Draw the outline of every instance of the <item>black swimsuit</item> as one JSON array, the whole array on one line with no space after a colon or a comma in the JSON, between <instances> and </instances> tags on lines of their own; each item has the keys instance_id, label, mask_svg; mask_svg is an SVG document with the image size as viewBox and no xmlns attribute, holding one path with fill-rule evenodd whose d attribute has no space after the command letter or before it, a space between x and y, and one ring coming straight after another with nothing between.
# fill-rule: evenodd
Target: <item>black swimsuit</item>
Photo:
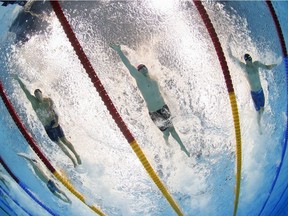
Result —
<instances>
[{"instance_id":1,"label":"black swimsuit","mask_svg":"<svg viewBox=\"0 0 288 216\"><path fill-rule=\"evenodd\" d=\"M59 139L60 138L64 137L64 133L62 128L58 123L58 126L54 128L52 127L55 123L54 119L50 124L51 125L45 126L45 128L46 132L49 137L52 141L57 142Z\"/></svg>"},{"instance_id":2,"label":"black swimsuit","mask_svg":"<svg viewBox=\"0 0 288 216\"><path fill-rule=\"evenodd\" d=\"M59 188L57 187L53 180L50 179L47 183L47 186L52 193L59 192L60 192Z\"/></svg>"},{"instance_id":3,"label":"black swimsuit","mask_svg":"<svg viewBox=\"0 0 288 216\"><path fill-rule=\"evenodd\" d=\"M149 114L152 120L161 131L165 131L165 130L173 125L171 119L171 114L169 109L167 105L164 105L162 108L154 112L149 112Z\"/></svg>"}]
</instances>

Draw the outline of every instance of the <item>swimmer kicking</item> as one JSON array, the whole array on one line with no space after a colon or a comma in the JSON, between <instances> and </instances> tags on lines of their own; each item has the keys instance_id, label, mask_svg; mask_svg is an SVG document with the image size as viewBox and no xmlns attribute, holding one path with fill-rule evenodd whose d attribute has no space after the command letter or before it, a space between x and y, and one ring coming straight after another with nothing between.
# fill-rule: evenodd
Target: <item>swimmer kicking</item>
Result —
<instances>
[{"instance_id":1,"label":"swimmer kicking","mask_svg":"<svg viewBox=\"0 0 288 216\"><path fill-rule=\"evenodd\" d=\"M59 187L54 181L52 177L48 177L48 176L43 169L41 163L40 165L40 161L30 157L22 153L16 153L20 156L27 160L32 166L35 173L41 181L43 181L50 191L57 197L67 203L71 203L71 201L68 197Z\"/></svg>"},{"instance_id":2,"label":"swimmer kicking","mask_svg":"<svg viewBox=\"0 0 288 216\"><path fill-rule=\"evenodd\" d=\"M231 59L235 62L244 70L245 74L250 86L251 91L251 95L254 103L254 106L257 112L257 121L259 128L260 134L262 134L261 126L260 124L262 115L263 115L265 103L265 99L260 79L259 72L259 68L263 69L270 70L276 66L276 64L266 65L262 63L259 61L252 61L252 57L248 54L245 54L244 57L245 63L244 63L239 60L234 56L233 55L230 47L228 47L228 53Z\"/></svg>"},{"instance_id":3,"label":"swimmer kicking","mask_svg":"<svg viewBox=\"0 0 288 216\"><path fill-rule=\"evenodd\" d=\"M34 92L34 96L29 92L24 84L18 76L14 75L14 78L18 81L27 98L31 103L34 110L37 116L43 125L48 136L51 140L57 144L66 155L70 158L73 163L74 167L78 166L75 160L66 148L66 147L72 151L75 156L77 160L78 164L81 164L81 160L74 147L67 139L64 134L63 130L59 123L59 118L54 108L54 104L51 98L44 98L40 89L36 89Z\"/></svg>"},{"instance_id":4,"label":"swimmer kicking","mask_svg":"<svg viewBox=\"0 0 288 216\"><path fill-rule=\"evenodd\" d=\"M190 157L190 154L185 147L175 129L172 122L171 115L170 111L163 98L160 92L159 87L157 82L149 76L148 70L145 65L141 64L136 68L132 65L128 59L124 54L121 49L120 45L110 44L110 47L116 51L120 58L131 74L136 81L138 87L147 105L150 117L152 120L161 131L165 140L166 144L168 144L168 138L171 133L173 138L177 141L180 146L181 150L184 151L187 156Z\"/></svg>"}]
</instances>

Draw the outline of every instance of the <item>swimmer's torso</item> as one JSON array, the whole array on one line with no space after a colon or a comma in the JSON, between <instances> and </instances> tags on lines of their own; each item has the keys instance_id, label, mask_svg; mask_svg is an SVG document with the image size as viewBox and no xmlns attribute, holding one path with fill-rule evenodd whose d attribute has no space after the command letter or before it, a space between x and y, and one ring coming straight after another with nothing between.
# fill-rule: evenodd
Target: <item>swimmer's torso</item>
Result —
<instances>
[{"instance_id":1,"label":"swimmer's torso","mask_svg":"<svg viewBox=\"0 0 288 216\"><path fill-rule=\"evenodd\" d=\"M39 165L39 161L35 161L37 162L32 162L31 164L36 174L43 182L47 184L48 180L50 179L47 174L44 170L43 166L40 163Z\"/></svg>"},{"instance_id":2,"label":"swimmer's torso","mask_svg":"<svg viewBox=\"0 0 288 216\"><path fill-rule=\"evenodd\" d=\"M36 106L34 108L37 115L37 116L44 126L49 125L50 125L51 121L55 120L56 116L56 113L53 108L53 101L49 98L44 98L42 102L38 102Z\"/></svg>"},{"instance_id":3,"label":"swimmer's torso","mask_svg":"<svg viewBox=\"0 0 288 216\"><path fill-rule=\"evenodd\" d=\"M142 94L147 105L149 111L152 112L156 111L162 108L165 104L164 100L159 90L159 88L158 83L154 80L147 77L144 77L146 78L137 81L137 85Z\"/></svg>"},{"instance_id":4,"label":"swimmer's torso","mask_svg":"<svg viewBox=\"0 0 288 216\"><path fill-rule=\"evenodd\" d=\"M261 89L262 88L259 74L259 69L256 65L252 64L253 65L247 65L245 66L246 76L250 85L251 91L257 91Z\"/></svg>"}]
</instances>

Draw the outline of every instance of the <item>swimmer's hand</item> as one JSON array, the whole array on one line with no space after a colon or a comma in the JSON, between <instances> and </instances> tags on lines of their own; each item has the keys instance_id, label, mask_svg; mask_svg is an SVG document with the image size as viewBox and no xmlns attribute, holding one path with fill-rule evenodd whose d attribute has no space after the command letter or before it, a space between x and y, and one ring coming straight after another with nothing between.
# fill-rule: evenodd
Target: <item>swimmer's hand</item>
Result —
<instances>
[{"instance_id":1,"label":"swimmer's hand","mask_svg":"<svg viewBox=\"0 0 288 216\"><path fill-rule=\"evenodd\" d=\"M17 80L17 81L21 79L16 75L18 74L12 74L12 76L11 77L16 80Z\"/></svg>"},{"instance_id":2,"label":"swimmer's hand","mask_svg":"<svg viewBox=\"0 0 288 216\"><path fill-rule=\"evenodd\" d=\"M282 63L283 59L282 56L279 56L277 59L276 64L275 62L276 66L278 66Z\"/></svg>"},{"instance_id":3,"label":"swimmer's hand","mask_svg":"<svg viewBox=\"0 0 288 216\"><path fill-rule=\"evenodd\" d=\"M52 120L50 124L51 128L54 128L58 126L58 122L54 120Z\"/></svg>"},{"instance_id":4,"label":"swimmer's hand","mask_svg":"<svg viewBox=\"0 0 288 216\"><path fill-rule=\"evenodd\" d=\"M278 65L276 64L271 64L273 65L269 65L268 68L269 69L271 70L272 69Z\"/></svg>"},{"instance_id":5,"label":"swimmer's hand","mask_svg":"<svg viewBox=\"0 0 288 216\"><path fill-rule=\"evenodd\" d=\"M231 43L232 41L232 37L233 37L231 33L228 38L228 42Z\"/></svg>"},{"instance_id":6,"label":"swimmer's hand","mask_svg":"<svg viewBox=\"0 0 288 216\"><path fill-rule=\"evenodd\" d=\"M230 58L233 58L233 56L231 48L229 44L227 46L227 51Z\"/></svg>"},{"instance_id":7,"label":"swimmer's hand","mask_svg":"<svg viewBox=\"0 0 288 216\"><path fill-rule=\"evenodd\" d=\"M121 50L121 46L117 44L114 44L110 43L109 46L116 51L120 51Z\"/></svg>"},{"instance_id":8,"label":"swimmer's hand","mask_svg":"<svg viewBox=\"0 0 288 216\"><path fill-rule=\"evenodd\" d=\"M227 50L229 55L232 55L232 53L230 45L232 41L232 37L233 37L231 33L228 38L227 46Z\"/></svg>"}]
</instances>

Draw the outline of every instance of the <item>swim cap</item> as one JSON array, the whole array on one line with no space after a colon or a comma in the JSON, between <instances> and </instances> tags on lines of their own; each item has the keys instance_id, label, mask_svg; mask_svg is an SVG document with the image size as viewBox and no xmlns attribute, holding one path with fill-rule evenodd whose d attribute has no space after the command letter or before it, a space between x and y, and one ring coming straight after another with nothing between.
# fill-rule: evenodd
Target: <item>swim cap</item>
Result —
<instances>
[{"instance_id":1,"label":"swim cap","mask_svg":"<svg viewBox=\"0 0 288 216\"><path fill-rule=\"evenodd\" d=\"M39 89L36 89L34 92L34 93L38 92L42 93L43 92Z\"/></svg>"},{"instance_id":2,"label":"swim cap","mask_svg":"<svg viewBox=\"0 0 288 216\"><path fill-rule=\"evenodd\" d=\"M248 54L245 54L244 56L244 60L247 61L247 60L252 61L252 57Z\"/></svg>"},{"instance_id":3,"label":"swim cap","mask_svg":"<svg viewBox=\"0 0 288 216\"><path fill-rule=\"evenodd\" d=\"M140 70L144 67L147 67L143 64L141 64L137 66L137 70L139 71Z\"/></svg>"}]
</instances>

